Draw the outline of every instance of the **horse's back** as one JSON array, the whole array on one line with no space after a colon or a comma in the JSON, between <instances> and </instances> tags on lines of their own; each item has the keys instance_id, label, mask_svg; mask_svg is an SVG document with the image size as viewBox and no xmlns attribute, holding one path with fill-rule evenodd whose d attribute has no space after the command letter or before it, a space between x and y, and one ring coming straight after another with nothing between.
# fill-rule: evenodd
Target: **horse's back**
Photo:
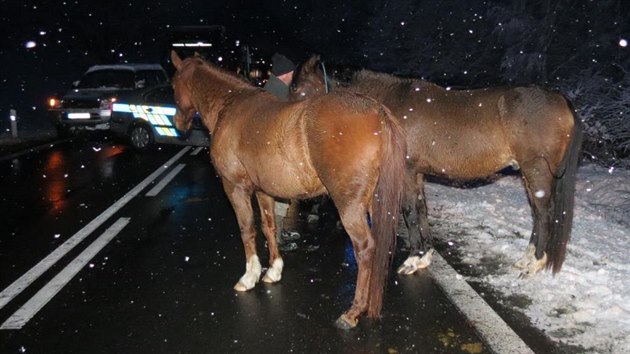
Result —
<instances>
[{"instance_id":1,"label":"horse's back","mask_svg":"<svg viewBox=\"0 0 630 354\"><path fill-rule=\"evenodd\" d=\"M483 177L543 150L558 157L564 155L564 145L558 149L558 141L563 141L571 134L574 123L572 111L562 95L535 87L502 87L466 90L451 90L420 80L400 80L379 85L367 82L356 86L360 91L371 95L390 108L407 133L410 164L417 172L463 179Z\"/></svg>"},{"instance_id":2,"label":"horse's back","mask_svg":"<svg viewBox=\"0 0 630 354\"><path fill-rule=\"evenodd\" d=\"M409 160L409 167L414 169L418 173L447 176L460 179L483 177L505 167L511 156L508 139L500 122L497 104L500 94L489 90L447 91L435 85L417 83L410 81L402 84L395 90L384 91L379 100L386 106L390 108L407 133L407 140Z\"/></svg>"}]
</instances>

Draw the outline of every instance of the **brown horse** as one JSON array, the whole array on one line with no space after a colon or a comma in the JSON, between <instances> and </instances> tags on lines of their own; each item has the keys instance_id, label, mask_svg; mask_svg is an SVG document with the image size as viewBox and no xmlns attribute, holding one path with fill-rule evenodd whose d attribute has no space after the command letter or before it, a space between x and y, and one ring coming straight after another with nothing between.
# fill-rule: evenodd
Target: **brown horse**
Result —
<instances>
[{"instance_id":1,"label":"brown horse","mask_svg":"<svg viewBox=\"0 0 630 354\"><path fill-rule=\"evenodd\" d=\"M210 155L237 217L245 250L246 271L235 286L236 291L250 290L258 281L262 271L256 251L254 219L251 198L255 193L262 220L262 230L268 242L270 266L262 281L273 283L280 280L283 264L275 236L274 197L288 199L305 199L328 193L339 211L342 223L352 242L358 269L355 297L351 307L335 323L342 328L353 328L364 311L372 319L380 316L383 294L394 246L397 217L401 204L404 181L406 141L403 130L385 107L374 100L354 93L340 93L298 103L287 103L196 56L182 60L172 51L171 55L176 71L173 81L177 111L174 118L178 130L189 130L194 112L199 112L212 137Z\"/></svg>"},{"instance_id":2,"label":"brown horse","mask_svg":"<svg viewBox=\"0 0 630 354\"><path fill-rule=\"evenodd\" d=\"M429 228L424 190L424 175L462 180L486 177L508 166L521 170L533 215L533 230L525 256L514 265L522 271L520 276L530 276L542 269L552 269L554 274L561 269L571 231L576 173L582 137L581 125L564 96L536 87L494 88L471 90L450 90L423 80L399 78L391 75L363 70L356 73L345 89L364 94L374 98L390 108L407 133L408 145L406 190L403 211L412 250L409 257L399 269L399 273L410 274L430 264L432 237ZM319 57L313 56L303 64L292 85L292 98L297 101L321 95L340 84L331 81L320 68Z\"/></svg>"}]
</instances>

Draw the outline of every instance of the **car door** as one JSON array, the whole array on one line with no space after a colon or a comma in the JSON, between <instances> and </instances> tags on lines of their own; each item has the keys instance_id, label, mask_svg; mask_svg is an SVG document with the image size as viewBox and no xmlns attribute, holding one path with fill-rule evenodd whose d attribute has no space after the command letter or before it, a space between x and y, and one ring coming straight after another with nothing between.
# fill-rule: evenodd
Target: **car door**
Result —
<instances>
[{"instance_id":1,"label":"car door","mask_svg":"<svg viewBox=\"0 0 630 354\"><path fill-rule=\"evenodd\" d=\"M173 90L171 86L160 86L148 91L144 96L145 110L147 114L148 121L151 125L155 137L159 140L179 137L180 133L176 130L173 118L176 110L176 106L174 101Z\"/></svg>"}]
</instances>

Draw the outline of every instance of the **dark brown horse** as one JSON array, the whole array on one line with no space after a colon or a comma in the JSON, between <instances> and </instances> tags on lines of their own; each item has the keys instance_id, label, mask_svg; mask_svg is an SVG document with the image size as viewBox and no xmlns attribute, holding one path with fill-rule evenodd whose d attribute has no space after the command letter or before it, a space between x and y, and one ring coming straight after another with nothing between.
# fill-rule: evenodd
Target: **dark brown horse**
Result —
<instances>
[{"instance_id":1,"label":"dark brown horse","mask_svg":"<svg viewBox=\"0 0 630 354\"><path fill-rule=\"evenodd\" d=\"M560 270L564 260L572 226L575 177L582 137L581 123L574 115L564 96L535 87L493 88L471 90L450 90L423 80L399 78L391 75L362 70L356 73L345 89L370 96L389 107L406 131L408 140L407 175L403 214L409 232L412 251L409 257L399 269L399 273L410 274L430 264L432 239L427 218L427 209L424 191L424 176L429 175L461 180L486 177L508 166L521 170L533 214L533 230L525 256L514 265L522 270L521 276L530 276L542 269L552 269L554 274ZM314 56L301 66L292 86L292 96L294 100L316 97L340 84L336 82L331 83L321 68L318 56Z\"/></svg>"},{"instance_id":2,"label":"dark brown horse","mask_svg":"<svg viewBox=\"0 0 630 354\"><path fill-rule=\"evenodd\" d=\"M189 130L194 112L199 112L212 137L210 155L237 217L245 250L246 271L235 286L236 291L250 290L258 281L263 270L256 252L254 219L251 198L255 193L262 220L262 230L268 242L270 266L263 279L266 283L280 281L283 263L275 237L274 197L289 199L305 199L328 193L338 209L343 224L353 244L358 270L355 296L351 308L336 321L341 328L354 327L363 311L372 319L380 316L383 295L395 239L395 232L404 183L406 140L403 130L385 107L374 100L354 93L340 93L298 103L284 103L272 95L197 57L182 60L172 51L172 61L176 69L173 84L177 106L175 120L178 130Z\"/></svg>"}]
</instances>

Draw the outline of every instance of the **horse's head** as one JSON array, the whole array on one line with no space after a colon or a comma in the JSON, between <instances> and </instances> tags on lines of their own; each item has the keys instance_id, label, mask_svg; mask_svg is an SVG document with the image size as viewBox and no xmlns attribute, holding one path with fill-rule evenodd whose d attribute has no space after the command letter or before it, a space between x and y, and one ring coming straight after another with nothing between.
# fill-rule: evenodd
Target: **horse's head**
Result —
<instances>
[{"instance_id":1,"label":"horse's head","mask_svg":"<svg viewBox=\"0 0 630 354\"><path fill-rule=\"evenodd\" d=\"M322 68L319 55L314 55L302 64L300 69L295 76L291 85L290 94L290 99L293 101L300 101L308 98L312 98L327 93L327 85L328 85L325 74Z\"/></svg>"},{"instance_id":2,"label":"horse's head","mask_svg":"<svg viewBox=\"0 0 630 354\"><path fill-rule=\"evenodd\" d=\"M192 74L194 70L194 64L193 59L189 58L182 60L175 51L171 51L171 59L176 71L172 80L172 84L174 91L174 96L177 108L174 118L176 128L181 131L185 132L189 130L192 124L192 119L197 110L193 103L190 83L192 78Z\"/></svg>"}]
</instances>

